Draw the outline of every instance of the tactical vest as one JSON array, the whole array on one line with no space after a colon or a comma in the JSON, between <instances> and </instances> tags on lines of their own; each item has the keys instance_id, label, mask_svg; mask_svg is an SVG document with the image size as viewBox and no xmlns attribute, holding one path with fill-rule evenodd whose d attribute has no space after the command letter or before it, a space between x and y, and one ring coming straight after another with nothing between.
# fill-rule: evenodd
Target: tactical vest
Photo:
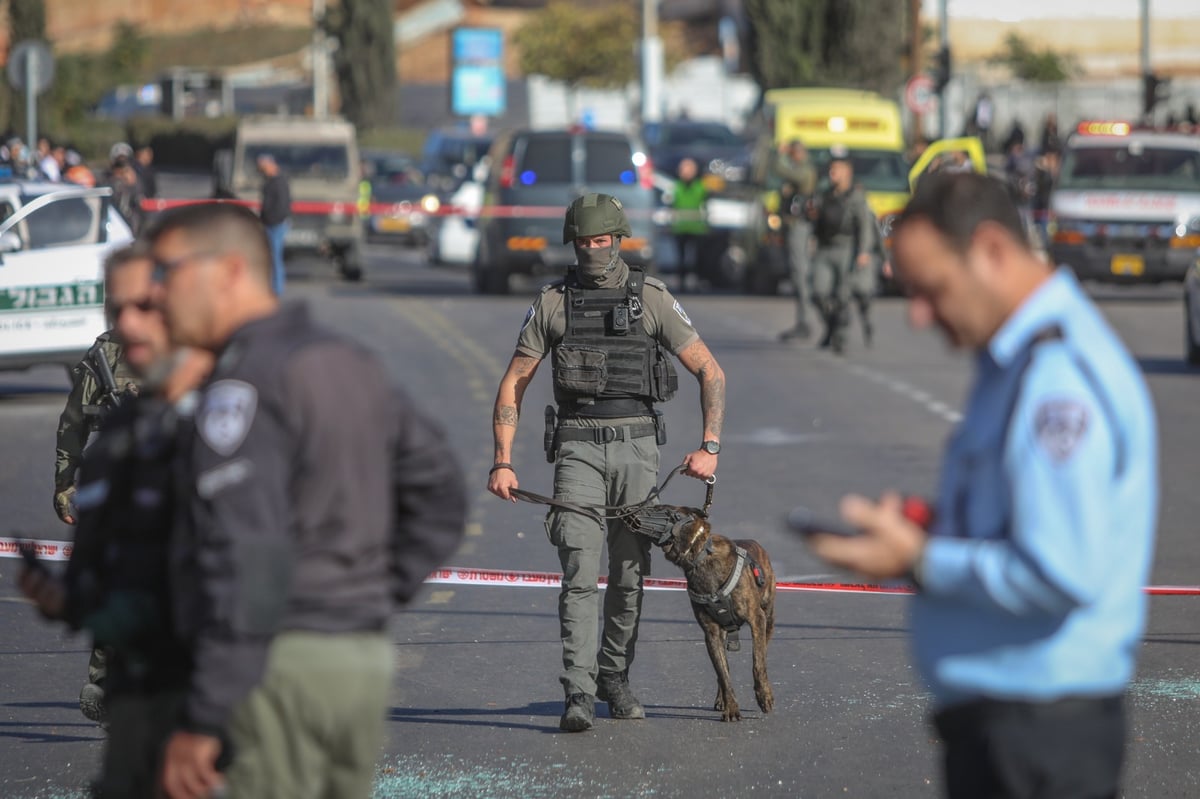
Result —
<instances>
[{"instance_id":1,"label":"tactical vest","mask_svg":"<svg viewBox=\"0 0 1200 799\"><path fill-rule=\"evenodd\" d=\"M644 310L642 299L645 278L641 268L630 266L626 286L612 289L584 289L572 273L564 282L565 335L552 349L554 395L562 418L577 416L608 418L650 415L654 403L669 400L677 390L678 380L670 355L646 331L642 321Z\"/></svg>"},{"instance_id":2,"label":"tactical vest","mask_svg":"<svg viewBox=\"0 0 1200 799\"><path fill-rule=\"evenodd\" d=\"M819 244L825 247L835 242L836 238L855 237L857 233L857 217L853 212L852 203L853 189L842 194L831 188L822 195L815 227L815 233Z\"/></svg>"}]
</instances>

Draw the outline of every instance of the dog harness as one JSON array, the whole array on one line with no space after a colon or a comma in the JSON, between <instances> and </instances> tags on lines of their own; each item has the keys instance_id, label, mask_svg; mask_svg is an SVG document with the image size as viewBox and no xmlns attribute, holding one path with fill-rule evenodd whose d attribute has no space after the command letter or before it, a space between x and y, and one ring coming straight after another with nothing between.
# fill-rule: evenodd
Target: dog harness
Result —
<instances>
[{"instance_id":1,"label":"dog harness","mask_svg":"<svg viewBox=\"0 0 1200 799\"><path fill-rule=\"evenodd\" d=\"M727 634L727 648L731 651L738 651L740 644L735 636L746 621L735 614L731 597L743 571L748 565L758 587L762 588L765 583L761 567L750 556L746 550L739 546L735 546L736 562L730 577L717 592L709 594L699 594L689 589L687 593L693 605L701 608L715 621L720 625ZM711 542L707 548L711 551Z\"/></svg>"}]
</instances>

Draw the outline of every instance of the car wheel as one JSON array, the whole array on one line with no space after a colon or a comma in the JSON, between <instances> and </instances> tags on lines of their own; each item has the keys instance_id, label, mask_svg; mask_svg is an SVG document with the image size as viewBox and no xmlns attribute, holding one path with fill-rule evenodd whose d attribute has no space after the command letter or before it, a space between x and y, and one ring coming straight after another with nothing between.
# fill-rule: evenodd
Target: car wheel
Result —
<instances>
[{"instance_id":1,"label":"car wheel","mask_svg":"<svg viewBox=\"0 0 1200 799\"><path fill-rule=\"evenodd\" d=\"M490 248L482 237L474 258L472 269L474 287L477 293L488 295L501 295L509 293L509 268L501 262L493 262L490 256Z\"/></svg>"}]
</instances>

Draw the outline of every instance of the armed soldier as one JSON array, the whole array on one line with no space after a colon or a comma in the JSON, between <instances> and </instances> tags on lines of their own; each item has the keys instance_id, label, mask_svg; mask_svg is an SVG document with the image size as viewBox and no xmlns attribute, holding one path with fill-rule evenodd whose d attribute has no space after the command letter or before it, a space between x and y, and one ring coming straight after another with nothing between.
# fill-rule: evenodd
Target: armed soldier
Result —
<instances>
[{"instance_id":1,"label":"armed soldier","mask_svg":"<svg viewBox=\"0 0 1200 799\"><path fill-rule=\"evenodd\" d=\"M126 363L121 345L110 330L100 335L84 357L71 371L72 388L60 418L57 433L55 484L53 502L56 513L63 522L72 525L76 523L74 504L76 476L84 451L90 439L99 429L105 415L127 397L136 394L138 381ZM82 712L89 720L104 722L103 686L105 679L105 655L102 649L93 649L89 660L87 681L81 690L79 702Z\"/></svg>"},{"instance_id":2,"label":"armed soldier","mask_svg":"<svg viewBox=\"0 0 1200 799\"><path fill-rule=\"evenodd\" d=\"M619 258L621 239L632 234L620 201L606 194L588 194L573 201L566 213L562 242L573 244L578 263L563 280L545 287L528 312L512 360L499 386L493 417L495 463L490 472L488 490L501 498L516 501L511 491L519 486L511 455L522 398L544 356L551 353L556 407L547 406L548 459L555 463L554 498L582 505L621 505L643 500L656 485L660 445L666 441L662 415L653 406L674 396L678 381L669 351L699 380L704 429L701 447L684 457L684 474L707 480L716 471L725 406L724 374L683 309L663 284ZM593 727L596 698L608 703L611 718L644 719L645 710L629 688L628 671L634 658L643 592L643 578L650 573L650 539L631 532L621 520L602 523L583 514L553 509L545 518L549 538L557 548L564 575L559 605L564 670L560 678L567 701L559 729L580 732ZM607 542L609 555L608 582L604 600L602 645L597 642L598 581L601 552Z\"/></svg>"},{"instance_id":3,"label":"armed soldier","mask_svg":"<svg viewBox=\"0 0 1200 799\"><path fill-rule=\"evenodd\" d=\"M780 334L780 339L785 341L798 338L807 338L811 331L806 319L807 313L805 295L810 278L809 268L812 227L808 215L808 208L816 192L817 174L804 144L799 140L792 140L779 152L772 169L773 182L778 183L780 217L787 226L787 238L788 260L796 303L796 320L794 325Z\"/></svg>"},{"instance_id":4,"label":"armed soldier","mask_svg":"<svg viewBox=\"0 0 1200 799\"><path fill-rule=\"evenodd\" d=\"M106 414L104 426L85 453L79 466L78 517L75 545L65 574L60 580L44 568L25 569L20 587L46 617L91 633L97 646L108 652L103 707L110 725L99 792L106 799L154 796L161 744L180 709L189 671L187 652L170 633L167 588L167 545L173 510L172 465L180 421L188 415L188 394L206 375L212 358L195 350L171 353L162 316L150 303L152 263L146 251L130 248L115 252L106 263L106 307L115 330L107 342L122 343L123 367L142 382L142 395L122 402Z\"/></svg>"},{"instance_id":5,"label":"armed soldier","mask_svg":"<svg viewBox=\"0 0 1200 799\"><path fill-rule=\"evenodd\" d=\"M830 187L820 195L816 212L815 230L818 247L813 266L813 302L824 322L825 329L821 347L831 347L835 353L843 353L852 287L852 272L872 267L877 235L876 221L866 202L864 191L854 183L853 167L846 149L832 147L829 171Z\"/></svg>"}]
</instances>

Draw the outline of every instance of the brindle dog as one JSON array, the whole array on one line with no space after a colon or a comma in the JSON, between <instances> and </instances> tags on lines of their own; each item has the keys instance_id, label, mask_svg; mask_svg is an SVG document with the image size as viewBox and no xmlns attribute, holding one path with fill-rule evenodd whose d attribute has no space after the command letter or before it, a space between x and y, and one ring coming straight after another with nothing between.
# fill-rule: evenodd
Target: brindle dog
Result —
<instances>
[{"instance_id":1,"label":"brindle dog","mask_svg":"<svg viewBox=\"0 0 1200 799\"><path fill-rule=\"evenodd\" d=\"M754 540L732 540L712 532L710 522L700 510L687 507L673 507L677 511L690 516L691 520L676 525L670 538L661 544L666 558L683 569L690 592L709 596L719 592L733 573L737 563L736 547L740 546L749 556L730 597L735 618L750 627L753 643L753 672L755 695L759 707L765 714L772 710L774 701L766 664L768 643L773 632L775 600L775 577L767 552ZM704 605L693 602L694 616L704 631L707 650L718 679L718 689L714 709L722 712L722 721L739 721L741 717L731 680L726 653L727 635L722 626L709 614ZM764 583L760 586L750 562L756 563Z\"/></svg>"}]
</instances>

